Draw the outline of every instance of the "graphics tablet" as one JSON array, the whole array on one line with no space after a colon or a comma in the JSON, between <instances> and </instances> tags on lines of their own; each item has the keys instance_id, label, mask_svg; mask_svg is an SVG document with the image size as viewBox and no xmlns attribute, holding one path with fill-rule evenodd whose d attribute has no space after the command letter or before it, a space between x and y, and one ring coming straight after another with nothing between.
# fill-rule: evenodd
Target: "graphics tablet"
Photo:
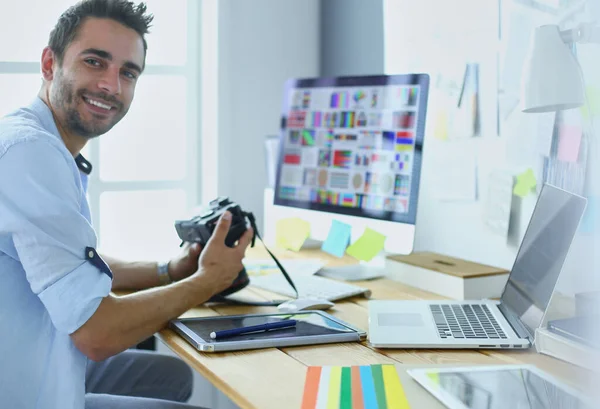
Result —
<instances>
[{"instance_id":1,"label":"graphics tablet","mask_svg":"<svg viewBox=\"0 0 600 409\"><path fill-rule=\"evenodd\" d=\"M366 332L356 328L323 311L305 311L297 313L253 314L196 318L184 318L171 321L170 327L198 350L205 352L214 352L290 346L346 342L359 342L366 339ZM222 339L211 339L210 334L213 332L277 322L284 320L296 320L295 327L238 335Z\"/></svg>"},{"instance_id":2,"label":"graphics tablet","mask_svg":"<svg viewBox=\"0 0 600 409\"><path fill-rule=\"evenodd\" d=\"M555 408L592 409L591 402L574 389L563 384L551 376L532 365L496 365L492 366L407 369L410 375L441 402L451 409L467 409L471 408L494 409L521 408L526 409Z\"/></svg>"}]
</instances>

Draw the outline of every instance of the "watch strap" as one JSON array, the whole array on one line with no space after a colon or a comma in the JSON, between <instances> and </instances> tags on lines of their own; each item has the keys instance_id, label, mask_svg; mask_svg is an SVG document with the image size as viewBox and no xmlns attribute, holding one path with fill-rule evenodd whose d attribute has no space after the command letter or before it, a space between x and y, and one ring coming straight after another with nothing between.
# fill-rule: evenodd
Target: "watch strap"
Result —
<instances>
[{"instance_id":1,"label":"watch strap","mask_svg":"<svg viewBox=\"0 0 600 409\"><path fill-rule=\"evenodd\" d=\"M158 276L159 280L161 284L162 285L166 285L172 283L173 281L170 276L168 270L169 262L160 262L157 264Z\"/></svg>"}]
</instances>

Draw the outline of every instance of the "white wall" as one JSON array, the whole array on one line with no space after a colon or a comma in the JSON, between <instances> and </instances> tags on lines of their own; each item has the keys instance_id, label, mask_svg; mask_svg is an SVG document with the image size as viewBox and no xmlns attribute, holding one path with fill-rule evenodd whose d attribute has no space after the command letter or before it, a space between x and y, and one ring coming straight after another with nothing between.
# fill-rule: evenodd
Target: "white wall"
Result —
<instances>
[{"instance_id":1,"label":"white wall","mask_svg":"<svg viewBox=\"0 0 600 409\"><path fill-rule=\"evenodd\" d=\"M386 73L420 71L431 72L432 78L424 152L421 190L419 200L416 235L416 248L434 251L506 268L512 265L535 204L536 195L529 195L523 199L513 196L511 227L508 239L492 234L483 223L483 212L489 172L495 169L506 170L515 175L528 167L535 169L541 162L541 155L527 155L528 150L536 141L530 125L536 126L537 116L530 114L513 113L510 122L501 124L501 134L497 136L495 119L492 114L495 110L497 93L496 80L498 74L497 53L502 50L502 43L498 43L498 0L461 0L449 3L438 0L424 0L418 3L408 0L385 0L384 4ZM435 90L435 78L457 60L479 62L481 71L482 136L450 144L460 143L477 154L478 200L469 202L445 202L437 199L432 181L436 172L444 171L436 165L433 153L443 151L449 146L433 137L433 127L438 94ZM590 256L595 246L590 237L580 234L576 239L565 267L570 277L561 283L564 290L569 292L585 290L593 280L589 272L597 267ZM556 18L550 15L540 15L532 24L531 28L541 24L555 23ZM597 71L598 57L589 61L581 61L584 71ZM529 44L523 39L512 43L512 47L523 47L525 52ZM580 50L588 48L598 56L599 47L592 45L581 45ZM504 38L510 15L503 9ZM597 184L597 177L590 171L588 184ZM588 189L586 193L594 194L598 189ZM433 15L429 12L433 7L439 11ZM515 147L519 154L515 155Z\"/></svg>"},{"instance_id":2,"label":"white wall","mask_svg":"<svg viewBox=\"0 0 600 409\"><path fill-rule=\"evenodd\" d=\"M218 76L218 168L214 170L218 173L217 191L219 195L227 195L257 216L258 225L262 227L263 190L267 184L265 159L263 142L266 135L278 135L282 106L284 81L291 77L311 77L319 75L319 50L320 0L219 0Z\"/></svg>"}]
</instances>

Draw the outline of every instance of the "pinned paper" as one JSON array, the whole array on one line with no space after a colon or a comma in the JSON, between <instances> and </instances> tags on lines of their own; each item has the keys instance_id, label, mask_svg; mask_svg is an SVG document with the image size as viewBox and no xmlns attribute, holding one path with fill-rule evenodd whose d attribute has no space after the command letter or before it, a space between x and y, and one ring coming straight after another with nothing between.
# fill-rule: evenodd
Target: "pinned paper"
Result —
<instances>
[{"instance_id":1,"label":"pinned paper","mask_svg":"<svg viewBox=\"0 0 600 409\"><path fill-rule=\"evenodd\" d=\"M513 190L513 194L520 197L525 197L536 187L537 183L533 170L531 168L517 176L517 182Z\"/></svg>"},{"instance_id":2,"label":"pinned paper","mask_svg":"<svg viewBox=\"0 0 600 409\"><path fill-rule=\"evenodd\" d=\"M562 161L567 162L577 162L578 159L582 136L582 126L565 124L560 126L558 150L557 158Z\"/></svg>"},{"instance_id":3,"label":"pinned paper","mask_svg":"<svg viewBox=\"0 0 600 409\"><path fill-rule=\"evenodd\" d=\"M375 257L381 250L383 250L386 237L383 235L367 227L361 237L346 249L346 253L355 258L362 261L369 261Z\"/></svg>"},{"instance_id":4,"label":"pinned paper","mask_svg":"<svg viewBox=\"0 0 600 409\"><path fill-rule=\"evenodd\" d=\"M554 129L556 120L556 112L550 112L538 114L537 123L537 143L538 151L541 155L546 156L550 156L552 149L552 145L554 133Z\"/></svg>"},{"instance_id":5,"label":"pinned paper","mask_svg":"<svg viewBox=\"0 0 600 409\"><path fill-rule=\"evenodd\" d=\"M586 209L581 222L580 229L580 233L595 233L599 231L600 221L599 214L600 216L599 210L600 202L597 197L588 197Z\"/></svg>"},{"instance_id":6,"label":"pinned paper","mask_svg":"<svg viewBox=\"0 0 600 409\"><path fill-rule=\"evenodd\" d=\"M307 370L301 409L381 408L410 409L400 378L399 370L395 365L387 364L378 365L350 366L310 366Z\"/></svg>"},{"instance_id":7,"label":"pinned paper","mask_svg":"<svg viewBox=\"0 0 600 409\"><path fill-rule=\"evenodd\" d=\"M331 254L337 257L342 257L346 249L350 242L351 234L351 226L345 223L335 220L333 220L327 237L321 248L324 252Z\"/></svg>"},{"instance_id":8,"label":"pinned paper","mask_svg":"<svg viewBox=\"0 0 600 409\"><path fill-rule=\"evenodd\" d=\"M310 223L298 218L287 218L276 221L276 245L281 248L295 251L299 251L307 238L309 237L310 231Z\"/></svg>"},{"instance_id":9,"label":"pinned paper","mask_svg":"<svg viewBox=\"0 0 600 409\"><path fill-rule=\"evenodd\" d=\"M512 175L501 171L493 171L489 177L487 199L484 212L485 223L492 232L505 238L507 237L509 229L513 192L513 187L514 181Z\"/></svg>"},{"instance_id":10,"label":"pinned paper","mask_svg":"<svg viewBox=\"0 0 600 409\"><path fill-rule=\"evenodd\" d=\"M435 198L442 201L476 201L478 196L477 187L477 156L472 144L463 142L448 142L430 151L430 162L436 164L436 170L432 176L431 183L432 192Z\"/></svg>"}]
</instances>

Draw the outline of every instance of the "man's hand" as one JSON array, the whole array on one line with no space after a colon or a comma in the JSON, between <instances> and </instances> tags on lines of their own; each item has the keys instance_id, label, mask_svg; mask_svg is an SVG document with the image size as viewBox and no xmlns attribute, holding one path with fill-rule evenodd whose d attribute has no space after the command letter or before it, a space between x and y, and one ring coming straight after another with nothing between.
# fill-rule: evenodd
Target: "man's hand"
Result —
<instances>
[{"instance_id":1,"label":"man's hand","mask_svg":"<svg viewBox=\"0 0 600 409\"><path fill-rule=\"evenodd\" d=\"M198 270L198 260L203 247L198 243L185 243L180 254L169 262L169 275L173 281L178 281L190 276Z\"/></svg>"},{"instance_id":2,"label":"man's hand","mask_svg":"<svg viewBox=\"0 0 600 409\"><path fill-rule=\"evenodd\" d=\"M192 277L197 277L210 282L214 295L228 288L237 277L239 273L243 268L242 261L245 255L245 252L253 237L253 231L250 227L239 240L237 246L230 248L225 243L225 239L230 229L232 214L227 211L221 217L212 235L201 254L199 260L199 267L197 273Z\"/></svg>"}]
</instances>

